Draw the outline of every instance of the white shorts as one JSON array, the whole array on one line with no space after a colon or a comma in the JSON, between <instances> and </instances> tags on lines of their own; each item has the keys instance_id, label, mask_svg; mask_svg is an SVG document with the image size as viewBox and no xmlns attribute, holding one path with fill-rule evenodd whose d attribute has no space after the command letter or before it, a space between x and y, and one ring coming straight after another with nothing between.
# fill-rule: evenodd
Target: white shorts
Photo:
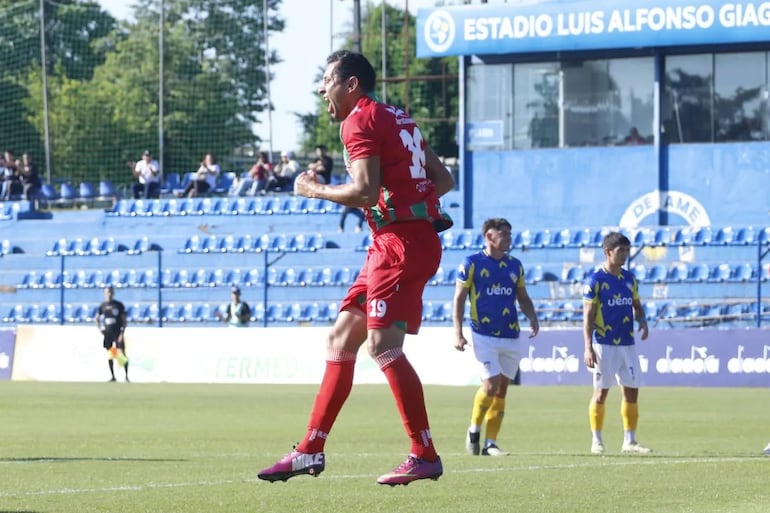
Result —
<instances>
[{"instance_id":1,"label":"white shorts","mask_svg":"<svg viewBox=\"0 0 770 513\"><path fill-rule=\"evenodd\" d=\"M642 383L642 377L639 359L635 345L626 345L616 346L594 343L593 348L598 360L593 370L593 382L595 388L608 389L616 382L622 386L632 388L639 388Z\"/></svg>"},{"instance_id":2,"label":"white shorts","mask_svg":"<svg viewBox=\"0 0 770 513\"><path fill-rule=\"evenodd\" d=\"M518 370L521 357L519 339L491 337L472 332L472 343L474 354L476 359L481 365L481 375L482 379L486 380L492 377L502 374L511 379L515 377Z\"/></svg>"}]
</instances>

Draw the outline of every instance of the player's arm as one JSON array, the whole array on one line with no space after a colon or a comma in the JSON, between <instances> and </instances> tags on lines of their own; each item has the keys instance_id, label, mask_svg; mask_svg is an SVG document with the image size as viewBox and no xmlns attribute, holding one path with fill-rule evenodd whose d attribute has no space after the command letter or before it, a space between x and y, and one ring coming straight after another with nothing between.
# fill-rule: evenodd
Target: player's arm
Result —
<instances>
[{"instance_id":1,"label":"player's arm","mask_svg":"<svg viewBox=\"0 0 770 513\"><path fill-rule=\"evenodd\" d=\"M426 145L425 150L425 167L427 176L434 184L436 188L436 194L440 197L454 189L455 183L453 176L431 148Z\"/></svg>"},{"instance_id":2,"label":"player's arm","mask_svg":"<svg viewBox=\"0 0 770 513\"><path fill-rule=\"evenodd\" d=\"M458 281L455 286L455 291L453 299L453 323L455 334L455 338L454 347L460 351L464 351L464 347L468 344L463 334L463 321L465 310L465 303L468 296L469 290L463 283Z\"/></svg>"},{"instance_id":3,"label":"player's arm","mask_svg":"<svg viewBox=\"0 0 770 513\"><path fill-rule=\"evenodd\" d=\"M639 299L634 299L632 303L634 315L634 317L638 324L641 332L641 340L647 340L649 333L649 331L646 314L644 308Z\"/></svg>"},{"instance_id":4,"label":"player's arm","mask_svg":"<svg viewBox=\"0 0 770 513\"><path fill-rule=\"evenodd\" d=\"M103 331L101 324L101 310L97 310L96 314L94 316L94 321L97 328L101 331Z\"/></svg>"},{"instance_id":5,"label":"player's arm","mask_svg":"<svg viewBox=\"0 0 770 513\"><path fill-rule=\"evenodd\" d=\"M119 331L118 340L123 341L124 337L124 333L127 326L127 316L124 308L121 313L119 318L120 326Z\"/></svg>"},{"instance_id":6,"label":"player's arm","mask_svg":"<svg viewBox=\"0 0 770 513\"><path fill-rule=\"evenodd\" d=\"M380 156L369 156L352 161L350 165L350 172L351 180L347 183L335 185L321 184L316 181L314 172L304 172L295 179L295 193L305 197L325 199L345 206L362 208L374 206L378 201L381 183Z\"/></svg>"},{"instance_id":7,"label":"player's arm","mask_svg":"<svg viewBox=\"0 0 770 513\"><path fill-rule=\"evenodd\" d=\"M537 336L539 329L539 322L535 308L526 288L526 286L522 285L517 288L517 299L520 309L529 320L531 333L529 339Z\"/></svg>"},{"instance_id":8,"label":"player's arm","mask_svg":"<svg viewBox=\"0 0 770 513\"><path fill-rule=\"evenodd\" d=\"M597 306L594 301L586 300L584 298L583 305L583 322L584 352L584 362L588 368L593 368L596 363L596 356L592 345Z\"/></svg>"}]
</instances>

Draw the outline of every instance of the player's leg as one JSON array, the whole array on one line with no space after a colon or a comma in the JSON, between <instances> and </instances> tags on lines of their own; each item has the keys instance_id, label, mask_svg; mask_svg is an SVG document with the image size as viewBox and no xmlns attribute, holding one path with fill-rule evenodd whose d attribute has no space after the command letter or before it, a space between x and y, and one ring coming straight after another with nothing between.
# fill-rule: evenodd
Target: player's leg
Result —
<instances>
[{"instance_id":1,"label":"player's leg","mask_svg":"<svg viewBox=\"0 0 770 513\"><path fill-rule=\"evenodd\" d=\"M117 349L118 353L117 359L119 364L123 367L125 376L125 381L130 382L129 378L128 369L129 362L126 351L124 341L116 344Z\"/></svg>"},{"instance_id":2,"label":"player's leg","mask_svg":"<svg viewBox=\"0 0 770 513\"><path fill-rule=\"evenodd\" d=\"M377 483L392 485L407 484L414 480L430 478L436 480L443 472L443 468L432 441L421 381L402 349L405 333L401 328L393 326L389 328L371 329L369 333L368 350L386 377L406 431L411 441L409 456L391 472L380 476Z\"/></svg>"},{"instance_id":3,"label":"player's leg","mask_svg":"<svg viewBox=\"0 0 770 513\"><path fill-rule=\"evenodd\" d=\"M402 349L406 333L415 334L419 331L422 315L422 296L426 282L435 274L441 259L441 244L431 224L426 222L415 222L386 227L373 239L370 256L372 255L367 284L367 320L368 330L367 349L386 377L406 431L411 441L410 455L391 472L379 477L378 483L392 485L405 484L418 479L437 479L444 471L432 441L421 381Z\"/></svg>"},{"instance_id":4,"label":"player's leg","mask_svg":"<svg viewBox=\"0 0 770 513\"><path fill-rule=\"evenodd\" d=\"M613 384L614 373L613 366L615 362L613 347L594 343L593 346L597 361L593 369L593 391L591 400L589 404L589 424L592 437L591 448L591 452L595 454L602 454L604 451L604 446L602 434L605 416L605 405L609 389Z\"/></svg>"},{"instance_id":5,"label":"player's leg","mask_svg":"<svg viewBox=\"0 0 770 513\"><path fill-rule=\"evenodd\" d=\"M114 369L114 355L112 349L113 345L113 341L111 337L105 333L103 340L103 346L107 352L107 357L108 365L111 377L110 382L115 382L116 380Z\"/></svg>"},{"instance_id":6,"label":"player's leg","mask_svg":"<svg viewBox=\"0 0 770 513\"><path fill-rule=\"evenodd\" d=\"M499 365L498 355L493 343L492 337L481 335L472 331L472 348L481 374L481 383L474 396L470 423L466 437L466 450L473 455L481 455L481 445L480 441L482 425L487 414L498 391L499 381L502 371Z\"/></svg>"},{"instance_id":7,"label":"player's leg","mask_svg":"<svg viewBox=\"0 0 770 513\"><path fill-rule=\"evenodd\" d=\"M652 450L640 444L636 439L636 432L638 424L639 414L638 399L641 382L641 375L639 361L635 346L631 345L616 348L622 356L623 362L618 371L618 382L621 387L622 398L621 405L621 415L624 431L624 440L621 448L622 452L648 453Z\"/></svg>"},{"instance_id":8,"label":"player's leg","mask_svg":"<svg viewBox=\"0 0 770 513\"><path fill-rule=\"evenodd\" d=\"M356 356L359 348L366 338L366 320L360 309L341 310L329 336L327 346L327 359L324 375L312 408L305 437L293 450L270 467L261 470L258 474L258 478L269 481L286 480L295 476L305 474L316 476L325 469L325 455L323 451L327 437L352 388Z\"/></svg>"},{"instance_id":9,"label":"player's leg","mask_svg":"<svg viewBox=\"0 0 770 513\"><path fill-rule=\"evenodd\" d=\"M496 384L492 402L487 412L486 419L487 424L486 433L486 438L482 454L493 456L505 456L509 454L498 447L497 441L505 414L506 398L508 387L512 376L515 376L518 369L520 359L519 344L517 339L498 339L494 341L498 347L498 356L501 372L496 378Z\"/></svg>"}]
</instances>

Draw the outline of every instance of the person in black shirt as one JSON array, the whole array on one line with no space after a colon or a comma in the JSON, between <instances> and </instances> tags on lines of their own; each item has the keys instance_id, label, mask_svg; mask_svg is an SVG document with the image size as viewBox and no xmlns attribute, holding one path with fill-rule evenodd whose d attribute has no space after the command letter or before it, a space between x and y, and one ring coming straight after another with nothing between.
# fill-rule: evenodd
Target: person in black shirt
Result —
<instances>
[{"instance_id":1,"label":"person in black shirt","mask_svg":"<svg viewBox=\"0 0 770 513\"><path fill-rule=\"evenodd\" d=\"M114 288L108 285L104 290L105 301L101 303L94 319L97 327L103 335L103 346L108 352L108 363L112 382L116 381L114 370L114 360L117 359L120 365L124 367L126 382L129 382L128 371L128 360L126 356L125 347L124 334L127 322L126 315L126 310L123 303L114 299Z\"/></svg>"}]
</instances>

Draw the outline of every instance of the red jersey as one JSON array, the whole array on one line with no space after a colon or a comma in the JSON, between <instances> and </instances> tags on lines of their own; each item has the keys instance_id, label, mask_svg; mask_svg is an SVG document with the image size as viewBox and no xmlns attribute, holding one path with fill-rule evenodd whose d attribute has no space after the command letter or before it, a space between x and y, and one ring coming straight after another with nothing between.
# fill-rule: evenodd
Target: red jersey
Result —
<instances>
[{"instance_id":1,"label":"red jersey","mask_svg":"<svg viewBox=\"0 0 770 513\"><path fill-rule=\"evenodd\" d=\"M376 205L365 209L368 223L373 232L391 223L403 220L424 219L432 223L437 232L450 228L454 222L442 209L433 182L427 178L425 166L425 142L419 129L411 117L400 109L377 101L369 97L362 97L340 127L342 143L345 149L346 167L351 161L374 156L379 156L382 175L379 198Z\"/></svg>"}]
</instances>

